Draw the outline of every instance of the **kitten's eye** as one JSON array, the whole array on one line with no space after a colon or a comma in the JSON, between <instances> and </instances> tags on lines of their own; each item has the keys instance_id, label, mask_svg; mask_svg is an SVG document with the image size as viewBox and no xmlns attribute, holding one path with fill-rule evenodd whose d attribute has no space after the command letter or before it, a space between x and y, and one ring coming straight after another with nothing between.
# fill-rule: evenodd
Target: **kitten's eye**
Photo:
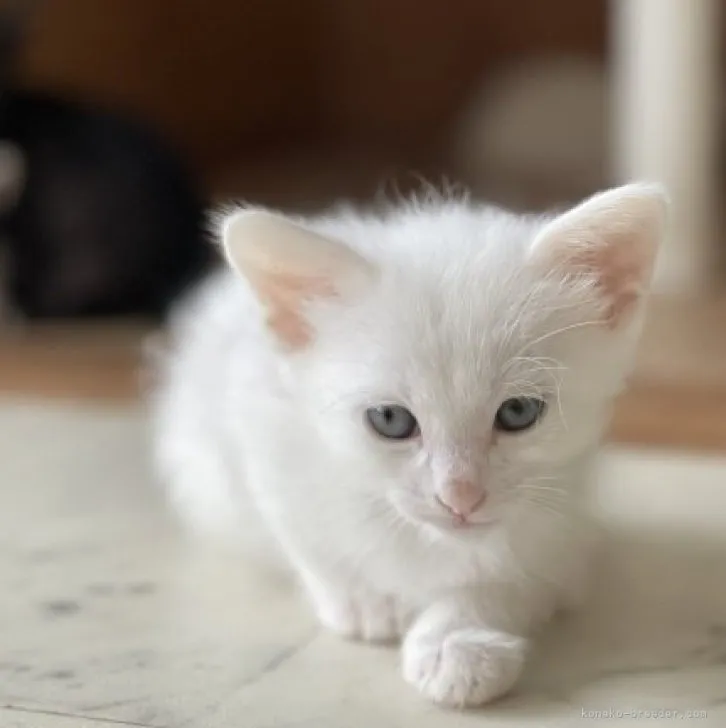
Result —
<instances>
[{"instance_id":1,"label":"kitten's eye","mask_svg":"<svg viewBox=\"0 0 726 728\"><path fill-rule=\"evenodd\" d=\"M383 438L395 440L405 440L419 433L419 427L416 419L412 413L404 407L399 405L383 405L366 410L366 419L374 431Z\"/></svg>"},{"instance_id":2,"label":"kitten's eye","mask_svg":"<svg viewBox=\"0 0 726 728\"><path fill-rule=\"evenodd\" d=\"M495 419L495 427L501 431L510 432L517 432L525 430L533 426L541 417L545 408L545 402L539 399L527 397L518 397L505 400L497 411Z\"/></svg>"}]
</instances>

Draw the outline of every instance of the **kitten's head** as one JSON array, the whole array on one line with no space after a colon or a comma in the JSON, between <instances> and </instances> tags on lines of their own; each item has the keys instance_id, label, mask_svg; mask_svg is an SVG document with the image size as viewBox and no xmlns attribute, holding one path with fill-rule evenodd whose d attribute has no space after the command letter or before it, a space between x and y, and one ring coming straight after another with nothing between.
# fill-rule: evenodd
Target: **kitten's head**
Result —
<instances>
[{"instance_id":1,"label":"kitten's head","mask_svg":"<svg viewBox=\"0 0 726 728\"><path fill-rule=\"evenodd\" d=\"M369 499L383 502L408 520L447 532L455 527L475 535L491 523L513 518L529 509L552 508L565 496L563 475L597 444L632 357L657 248L664 232L666 202L661 188L637 183L599 194L558 217L526 217L452 201L393 212L384 218L336 218L302 225L262 211L240 211L227 217L222 227L227 260L248 282L266 316L266 325L303 412L342 463L346 461Z\"/></svg>"}]
</instances>

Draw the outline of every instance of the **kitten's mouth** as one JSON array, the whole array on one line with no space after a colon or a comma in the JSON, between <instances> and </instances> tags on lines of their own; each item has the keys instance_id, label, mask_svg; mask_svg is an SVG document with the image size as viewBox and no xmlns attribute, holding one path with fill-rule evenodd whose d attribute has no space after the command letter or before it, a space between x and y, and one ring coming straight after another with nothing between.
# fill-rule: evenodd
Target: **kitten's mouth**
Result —
<instances>
[{"instance_id":1,"label":"kitten's mouth","mask_svg":"<svg viewBox=\"0 0 726 728\"><path fill-rule=\"evenodd\" d=\"M473 530L485 528L492 525L495 521L493 519L475 520L459 517L455 517L441 520L451 530L459 531L466 530Z\"/></svg>"},{"instance_id":2,"label":"kitten's mouth","mask_svg":"<svg viewBox=\"0 0 726 728\"><path fill-rule=\"evenodd\" d=\"M477 530L489 526L494 523L495 519L491 517L487 517L480 512L467 515L463 515L455 512L446 511L429 514L427 520L447 530L463 531L470 530Z\"/></svg>"},{"instance_id":3,"label":"kitten's mouth","mask_svg":"<svg viewBox=\"0 0 726 728\"><path fill-rule=\"evenodd\" d=\"M491 526L495 523L495 519L491 518L481 519L475 519L460 517L453 517L448 515L430 514L422 514L415 517L417 521L422 522L437 529L437 530L448 533L467 534L475 534Z\"/></svg>"},{"instance_id":4,"label":"kitten's mouth","mask_svg":"<svg viewBox=\"0 0 726 728\"><path fill-rule=\"evenodd\" d=\"M475 521L469 520L459 521L449 518L440 518L436 516L430 516L425 519L421 519L419 527L421 527L433 534L437 534L440 539L455 541L459 541L465 543L476 543L485 537L489 530L495 523L493 519L482 521Z\"/></svg>"}]
</instances>

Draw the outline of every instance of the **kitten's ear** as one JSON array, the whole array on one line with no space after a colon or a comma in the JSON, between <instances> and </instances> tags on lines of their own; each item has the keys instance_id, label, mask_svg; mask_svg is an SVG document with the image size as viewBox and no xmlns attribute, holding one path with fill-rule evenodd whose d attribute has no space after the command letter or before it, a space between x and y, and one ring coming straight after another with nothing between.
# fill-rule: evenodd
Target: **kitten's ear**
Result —
<instances>
[{"instance_id":1,"label":"kitten's ear","mask_svg":"<svg viewBox=\"0 0 726 728\"><path fill-rule=\"evenodd\" d=\"M562 275L567 283L587 285L591 282L601 299L604 322L614 328L625 320L648 289L658 249L665 232L668 203L666 192L660 185L637 183L612 189L594 196L549 223L536 238L532 247L532 258L539 266Z\"/></svg>"},{"instance_id":2,"label":"kitten's ear","mask_svg":"<svg viewBox=\"0 0 726 728\"><path fill-rule=\"evenodd\" d=\"M344 245L305 229L280 216L260 211L240 211L226 218L222 224L222 240L226 258L231 267L247 280L267 313L270 330L288 349L304 348L313 339L313 332L307 317L307 304L317 299L342 299L363 291L373 278L374 266Z\"/></svg>"}]
</instances>

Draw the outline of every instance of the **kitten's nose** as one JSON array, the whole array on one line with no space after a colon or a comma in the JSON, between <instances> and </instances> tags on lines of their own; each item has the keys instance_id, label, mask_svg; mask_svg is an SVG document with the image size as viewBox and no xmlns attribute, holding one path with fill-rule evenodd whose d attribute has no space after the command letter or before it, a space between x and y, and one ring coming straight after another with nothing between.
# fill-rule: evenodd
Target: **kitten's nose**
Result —
<instances>
[{"instance_id":1,"label":"kitten's nose","mask_svg":"<svg viewBox=\"0 0 726 728\"><path fill-rule=\"evenodd\" d=\"M483 505L486 498L486 494L480 486L467 479L452 479L446 486L440 494L436 496L440 504L454 515L459 518L465 519Z\"/></svg>"}]
</instances>

